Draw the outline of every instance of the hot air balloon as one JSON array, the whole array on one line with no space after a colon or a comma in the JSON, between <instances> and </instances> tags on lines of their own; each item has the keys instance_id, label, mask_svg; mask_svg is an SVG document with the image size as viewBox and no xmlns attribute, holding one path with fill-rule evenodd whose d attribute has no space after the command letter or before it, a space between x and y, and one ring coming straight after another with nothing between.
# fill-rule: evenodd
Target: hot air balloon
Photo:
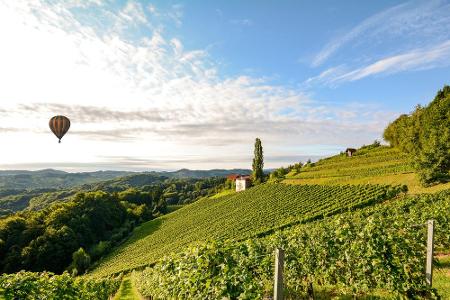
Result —
<instances>
[{"instance_id":1,"label":"hot air balloon","mask_svg":"<svg viewBox=\"0 0 450 300\"><path fill-rule=\"evenodd\" d=\"M56 136L59 140L59 144L60 143L62 138L68 131L70 127L70 121L67 117L59 115L50 119L49 124L49 126L51 130Z\"/></svg>"}]
</instances>

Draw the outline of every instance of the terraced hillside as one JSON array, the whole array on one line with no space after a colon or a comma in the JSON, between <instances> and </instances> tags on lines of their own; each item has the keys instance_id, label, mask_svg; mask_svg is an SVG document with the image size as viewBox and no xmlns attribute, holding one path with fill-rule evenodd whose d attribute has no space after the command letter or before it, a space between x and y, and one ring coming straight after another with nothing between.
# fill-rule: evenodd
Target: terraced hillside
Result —
<instances>
[{"instance_id":1,"label":"terraced hillside","mask_svg":"<svg viewBox=\"0 0 450 300\"><path fill-rule=\"evenodd\" d=\"M211 242L187 248L183 252L167 256L153 266L135 274L136 284L142 295L159 299L263 299L269 295L273 295L274 257L274 248L281 247L285 252L284 286L286 299L308 299L307 290L308 282L314 285L316 299L434 299L438 298L434 291L426 284L424 271L426 242L426 220L434 219L437 225L435 229L435 250L444 252L450 248L450 190L434 194L400 197L395 201L388 201L348 213L344 213L310 223L290 227L263 238L254 238L241 242ZM447 299L450 291L445 283L449 277L445 275L446 267L436 264L434 288L443 299ZM445 264L445 255L440 255L441 261Z\"/></svg>"},{"instance_id":2,"label":"terraced hillside","mask_svg":"<svg viewBox=\"0 0 450 300\"><path fill-rule=\"evenodd\" d=\"M135 230L130 239L104 259L93 271L93 275L107 275L133 269L153 263L168 253L182 250L192 242L209 240L228 239L243 240L250 237L265 233L269 233L275 229L319 219L345 211L349 211L394 197L401 191L400 187L395 188L380 185L340 186L264 184L240 193L235 193L221 197L204 199L164 216L144 224Z\"/></svg>"},{"instance_id":3,"label":"terraced hillside","mask_svg":"<svg viewBox=\"0 0 450 300\"><path fill-rule=\"evenodd\" d=\"M382 146L372 148L369 146L358 150L353 157L348 157L344 154L342 154L323 159L313 165L302 168L300 173L290 173L286 177L285 183L294 184L322 184L326 185L347 184L374 184L407 185L409 189L409 193L414 194L428 192L435 192L450 188L450 183L427 188L421 186L417 177L405 154L394 148Z\"/></svg>"}]
</instances>

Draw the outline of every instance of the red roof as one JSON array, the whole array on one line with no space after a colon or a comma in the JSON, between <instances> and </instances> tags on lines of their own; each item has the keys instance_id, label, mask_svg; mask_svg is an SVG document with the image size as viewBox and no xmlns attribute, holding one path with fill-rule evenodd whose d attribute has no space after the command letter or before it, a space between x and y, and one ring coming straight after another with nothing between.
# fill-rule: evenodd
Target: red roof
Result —
<instances>
[{"instance_id":1,"label":"red roof","mask_svg":"<svg viewBox=\"0 0 450 300\"><path fill-rule=\"evenodd\" d=\"M227 179L234 181L237 179L241 179L250 180L251 178L251 176L249 175L231 174L227 176Z\"/></svg>"},{"instance_id":2,"label":"red roof","mask_svg":"<svg viewBox=\"0 0 450 300\"><path fill-rule=\"evenodd\" d=\"M239 177L241 176L238 174L231 174L227 176L227 179L230 180L234 181Z\"/></svg>"}]
</instances>

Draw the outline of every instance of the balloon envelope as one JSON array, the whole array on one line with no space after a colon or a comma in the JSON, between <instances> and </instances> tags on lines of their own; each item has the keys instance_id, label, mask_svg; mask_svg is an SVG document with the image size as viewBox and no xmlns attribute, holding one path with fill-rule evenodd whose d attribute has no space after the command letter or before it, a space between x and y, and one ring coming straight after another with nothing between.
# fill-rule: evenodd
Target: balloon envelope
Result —
<instances>
[{"instance_id":1,"label":"balloon envelope","mask_svg":"<svg viewBox=\"0 0 450 300\"><path fill-rule=\"evenodd\" d=\"M59 115L50 119L49 124L49 126L52 132L58 137L59 141L60 143L62 138L66 133L67 133L70 127L70 121L67 117Z\"/></svg>"}]
</instances>

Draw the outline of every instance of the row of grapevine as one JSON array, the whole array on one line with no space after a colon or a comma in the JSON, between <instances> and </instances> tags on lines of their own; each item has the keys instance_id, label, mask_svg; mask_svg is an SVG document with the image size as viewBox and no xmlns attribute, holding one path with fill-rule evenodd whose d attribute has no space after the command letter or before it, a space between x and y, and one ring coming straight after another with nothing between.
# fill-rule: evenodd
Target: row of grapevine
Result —
<instances>
[{"instance_id":1,"label":"row of grapevine","mask_svg":"<svg viewBox=\"0 0 450 300\"><path fill-rule=\"evenodd\" d=\"M313 178L334 177L338 177L347 176L351 178L357 178L375 176L383 175L388 174L393 174L406 173L413 172L413 168L408 164L401 162L394 162L396 163L384 164L375 166L367 166L361 165L358 167L347 167L337 168L332 171L326 170L319 170L314 167L309 170L305 170L292 178Z\"/></svg>"},{"instance_id":2,"label":"row of grapevine","mask_svg":"<svg viewBox=\"0 0 450 300\"><path fill-rule=\"evenodd\" d=\"M152 221L136 229L131 238L123 245L111 253L94 271L95 275L105 276L148 265L158 260L168 253L180 251L193 242L205 241L209 239L229 239L242 240L252 237L266 235L274 230L312 221L346 211L351 211L389 199L404 191L404 187L394 187L383 185L345 185L339 186L264 184L239 193L215 199L205 199L178 210L171 214Z\"/></svg>"},{"instance_id":3,"label":"row of grapevine","mask_svg":"<svg viewBox=\"0 0 450 300\"><path fill-rule=\"evenodd\" d=\"M141 294L161 299L260 299L272 293L273 263L273 251L277 246L286 250L285 270L286 292L294 298L304 295L306 287L311 281L316 287L330 286L353 293L369 292L374 289L383 289L405 298L419 298L432 295L436 292L427 286L424 279L426 229L424 225L426 220L431 218L436 220L436 248L450 249L450 190L433 195L423 195L363 209L357 212L346 213L319 221L290 228L260 239L254 238L238 244L232 241L212 242L190 247L184 252L167 256L152 267L134 274L135 282Z\"/></svg>"},{"instance_id":4,"label":"row of grapevine","mask_svg":"<svg viewBox=\"0 0 450 300\"><path fill-rule=\"evenodd\" d=\"M66 272L59 276L49 272L44 272L38 273L21 271L21 272L10 274L4 274L0 276L0 290L3 290L3 296L5 300L14 299L60 299L69 300L73 299L88 300L106 300L116 293L121 283L121 276L116 278L109 278L97 279L85 277L72 277Z\"/></svg>"},{"instance_id":5,"label":"row of grapevine","mask_svg":"<svg viewBox=\"0 0 450 300\"><path fill-rule=\"evenodd\" d=\"M300 173L293 173L288 175L288 178L302 178L306 179L334 177L344 177L356 178L376 176L390 174L394 174L409 173L414 171L406 155L401 153L398 149L384 147L380 147L367 151L357 151L357 155L350 158L345 155L339 155L324 159L317 162L312 166L305 166Z\"/></svg>"},{"instance_id":6,"label":"row of grapevine","mask_svg":"<svg viewBox=\"0 0 450 300\"><path fill-rule=\"evenodd\" d=\"M319 170L332 170L336 168L347 166L355 167L363 165L369 165L385 163L408 162L408 157L397 149L393 148L388 148L382 147L382 148L370 151L361 156L358 150L353 157L349 158L344 154L330 157L323 159L319 161L314 164L314 169Z\"/></svg>"}]
</instances>

